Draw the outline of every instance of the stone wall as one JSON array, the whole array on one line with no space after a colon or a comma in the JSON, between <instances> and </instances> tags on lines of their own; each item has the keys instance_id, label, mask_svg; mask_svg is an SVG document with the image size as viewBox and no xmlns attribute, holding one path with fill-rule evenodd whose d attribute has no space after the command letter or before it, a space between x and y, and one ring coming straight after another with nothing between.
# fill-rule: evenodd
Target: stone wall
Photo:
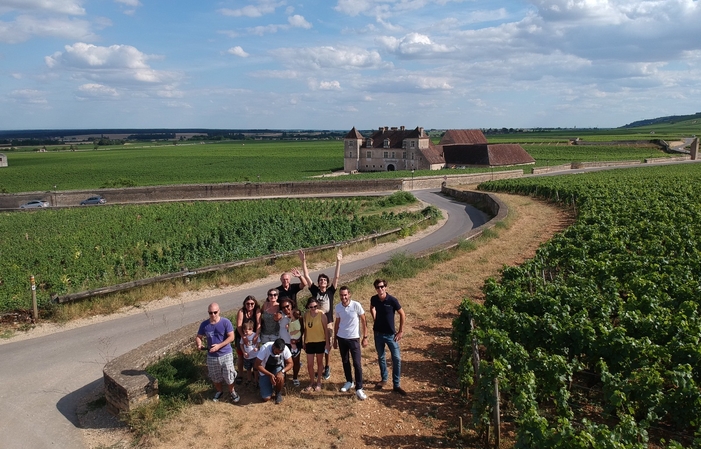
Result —
<instances>
[{"instance_id":1,"label":"stone wall","mask_svg":"<svg viewBox=\"0 0 701 449\"><path fill-rule=\"evenodd\" d=\"M67 191L28 192L24 193L0 195L0 209L16 208L26 201L37 199L48 201L51 207L78 206L82 200L94 195L101 195L110 203L138 203L176 201L233 199L290 196L320 196L326 194L343 194L356 195L365 192L392 192L402 189L402 179L361 180L343 179L344 180L276 183L235 183L182 185L120 188Z\"/></svg>"}]
</instances>

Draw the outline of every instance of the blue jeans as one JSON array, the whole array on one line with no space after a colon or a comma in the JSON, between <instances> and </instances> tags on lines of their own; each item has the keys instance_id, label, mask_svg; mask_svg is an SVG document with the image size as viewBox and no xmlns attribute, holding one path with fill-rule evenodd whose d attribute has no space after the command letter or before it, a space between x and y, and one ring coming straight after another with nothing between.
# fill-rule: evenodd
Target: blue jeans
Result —
<instances>
[{"instance_id":1,"label":"blue jeans","mask_svg":"<svg viewBox=\"0 0 701 449\"><path fill-rule=\"evenodd\" d=\"M386 344L389 348L392 360L392 375L393 387L400 387L401 365L401 357L398 343L394 339L394 334L383 334L375 332L374 335L375 346L378 357L378 362L381 374L382 381L388 381L388 375L385 356L385 346Z\"/></svg>"},{"instance_id":2,"label":"blue jeans","mask_svg":"<svg viewBox=\"0 0 701 449\"><path fill-rule=\"evenodd\" d=\"M268 376L261 374L259 376L259 383L261 398L265 399L270 398L276 393L272 384ZM279 366L272 370L268 370L273 374L276 374L282 371L283 367Z\"/></svg>"}]
</instances>

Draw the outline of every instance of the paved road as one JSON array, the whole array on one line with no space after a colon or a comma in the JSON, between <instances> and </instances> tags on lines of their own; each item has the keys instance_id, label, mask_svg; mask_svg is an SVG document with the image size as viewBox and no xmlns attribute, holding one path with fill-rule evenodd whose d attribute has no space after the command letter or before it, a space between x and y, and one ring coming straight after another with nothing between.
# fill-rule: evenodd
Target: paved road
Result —
<instances>
[{"instance_id":1,"label":"paved road","mask_svg":"<svg viewBox=\"0 0 701 449\"><path fill-rule=\"evenodd\" d=\"M263 299L268 288L276 287L276 283L173 306L134 316L118 318L42 337L0 345L0 410L1 448L74 448L83 446L75 412L77 404L82 397L102 382L102 368L107 361L163 334L204 318L207 304L217 301L224 311L240 307L242 298L250 294ZM342 265L342 274L385 261L395 252L416 253L448 241L487 221L488 217L479 210L441 195L436 191L413 191L417 197L446 211L449 215L446 224L434 233L398 249Z\"/></svg>"}]
</instances>

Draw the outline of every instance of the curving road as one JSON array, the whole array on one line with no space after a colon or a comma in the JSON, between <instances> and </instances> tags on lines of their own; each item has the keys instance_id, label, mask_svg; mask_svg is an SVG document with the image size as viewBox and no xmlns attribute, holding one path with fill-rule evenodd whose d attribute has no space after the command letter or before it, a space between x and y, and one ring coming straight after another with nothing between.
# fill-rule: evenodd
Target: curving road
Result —
<instances>
[{"instance_id":1,"label":"curving road","mask_svg":"<svg viewBox=\"0 0 701 449\"><path fill-rule=\"evenodd\" d=\"M2 431L1 448L75 448L84 445L77 422L76 408L81 398L102 382L102 368L107 361L161 335L188 324L204 319L206 306L213 301L218 302L224 311L240 307L241 299L249 294L263 298L268 288L276 287L277 283L229 293L127 317L118 318L41 337L0 345L0 420ZM446 242L488 221L489 217L473 207L441 195L436 190L412 191L418 198L447 212L448 218L444 226L423 238L397 249L360 260L343 264L342 274L386 261L395 252L417 253Z\"/></svg>"}]
</instances>

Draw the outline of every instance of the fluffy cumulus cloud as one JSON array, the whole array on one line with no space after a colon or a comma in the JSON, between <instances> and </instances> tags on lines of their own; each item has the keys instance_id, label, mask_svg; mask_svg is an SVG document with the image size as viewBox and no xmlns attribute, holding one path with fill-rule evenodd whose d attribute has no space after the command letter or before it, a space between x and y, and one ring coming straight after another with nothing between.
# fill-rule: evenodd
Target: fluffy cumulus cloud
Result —
<instances>
[{"instance_id":1,"label":"fluffy cumulus cloud","mask_svg":"<svg viewBox=\"0 0 701 449\"><path fill-rule=\"evenodd\" d=\"M341 90L341 86L339 81L335 80L327 81L320 81L313 79L309 79L307 83L310 90L317 90L328 91Z\"/></svg>"},{"instance_id":2,"label":"fluffy cumulus cloud","mask_svg":"<svg viewBox=\"0 0 701 449\"><path fill-rule=\"evenodd\" d=\"M234 46L236 47L232 47L227 50L227 53L232 55L244 58L248 57L250 55L246 52L245 52L241 46Z\"/></svg>"},{"instance_id":3,"label":"fluffy cumulus cloud","mask_svg":"<svg viewBox=\"0 0 701 449\"><path fill-rule=\"evenodd\" d=\"M175 76L171 73L152 69L147 62L151 57L128 45L114 45L107 47L83 43L78 43L65 46L65 51L57 52L50 56L45 56L45 64L52 69L62 69L95 81L103 80L117 82L162 83L169 81Z\"/></svg>"},{"instance_id":4,"label":"fluffy cumulus cloud","mask_svg":"<svg viewBox=\"0 0 701 449\"><path fill-rule=\"evenodd\" d=\"M288 16L288 21L291 26L294 27L308 29L312 28L312 26L303 16L299 15L293 15L289 17Z\"/></svg>"},{"instance_id":5,"label":"fluffy cumulus cloud","mask_svg":"<svg viewBox=\"0 0 701 449\"><path fill-rule=\"evenodd\" d=\"M389 36L385 36L377 38L378 44L387 50L400 56L412 58L419 57L430 57L438 53L446 53L452 51L449 47L443 44L438 44L432 41L429 36L417 33L411 33L401 38L397 38Z\"/></svg>"}]
</instances>

